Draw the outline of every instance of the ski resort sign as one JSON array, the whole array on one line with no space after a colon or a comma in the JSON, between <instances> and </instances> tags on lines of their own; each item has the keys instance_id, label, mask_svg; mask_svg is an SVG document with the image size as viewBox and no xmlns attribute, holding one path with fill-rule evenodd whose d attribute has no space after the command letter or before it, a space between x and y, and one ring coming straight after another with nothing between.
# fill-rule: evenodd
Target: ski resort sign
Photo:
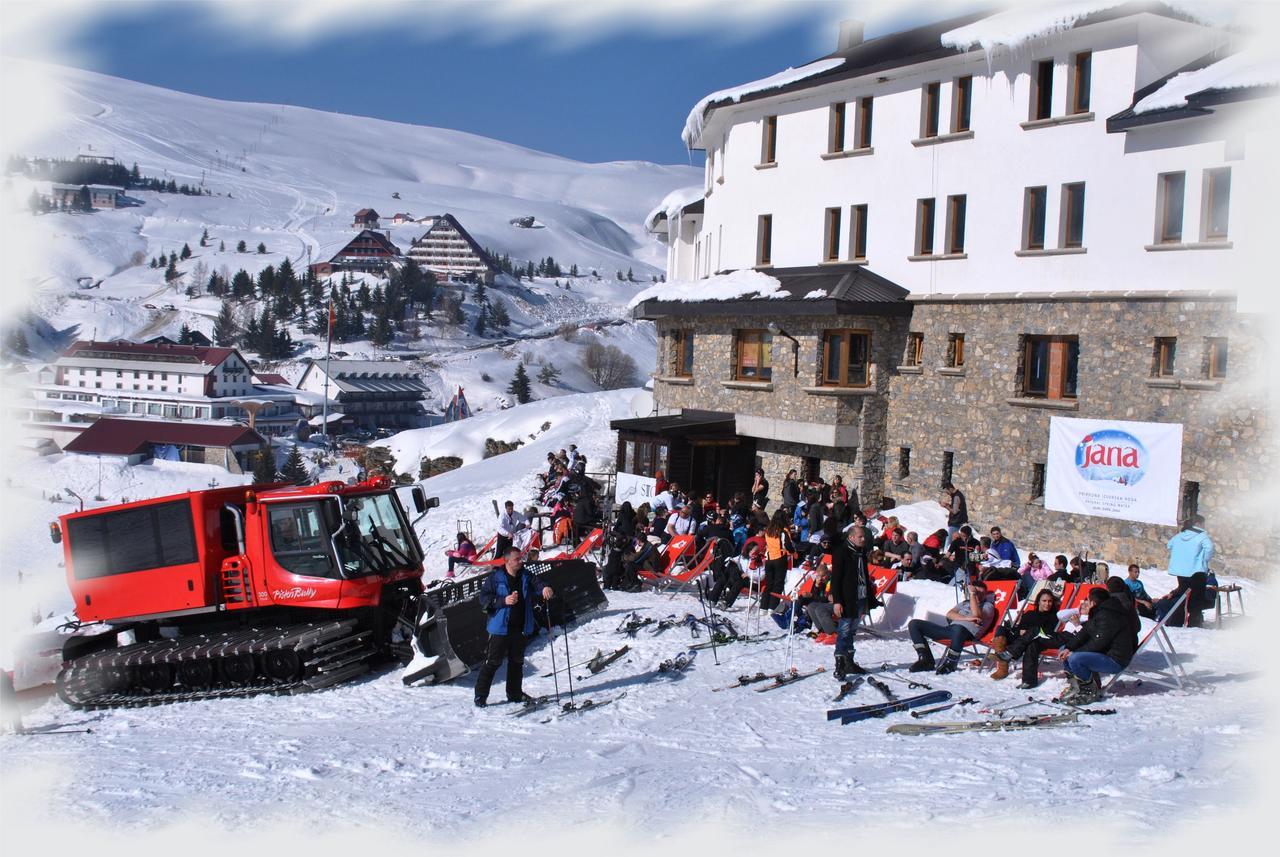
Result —
<instances>
[{"instance_id":1,"label":"ski resort sign","mask_svg":"<svg viewBox=\"0 0 1280 857\"><path fill-rule=\"evenodd\" d=\"M1050 510L1163 525L1176 525L1181 471L1182 424L1095 420L1053 417L1051 421L1045 485L1045 508Z\"/></svg>"},{"instance_id":2,"label":"ski resort sign","mask_svg":"<svg viewBox=\"0 0 1280 857\"><path fill-rule=\"evenodd\" d=\"M630 501L635 508L645 502L650 502L656 492L656 479L619 471L616 475L615 503L619 505L625 501Z\"/></svg>"}]
</instances>

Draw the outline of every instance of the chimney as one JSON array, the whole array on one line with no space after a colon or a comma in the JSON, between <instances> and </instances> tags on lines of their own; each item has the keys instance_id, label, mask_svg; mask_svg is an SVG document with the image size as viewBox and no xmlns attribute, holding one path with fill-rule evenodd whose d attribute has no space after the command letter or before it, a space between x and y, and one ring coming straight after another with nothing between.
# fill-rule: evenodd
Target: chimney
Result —
<instances>
[{"instance_id":1,"label":"chimney","mask_svg":"<svg viewBox=\"0 0 1280 857\"><path fill-rule=\"evenodd\" d=\"M865 22L853 19L840 20L837 52L842 52L857 46L863 42L863 35Z\"/></svg>"}]
</instances>

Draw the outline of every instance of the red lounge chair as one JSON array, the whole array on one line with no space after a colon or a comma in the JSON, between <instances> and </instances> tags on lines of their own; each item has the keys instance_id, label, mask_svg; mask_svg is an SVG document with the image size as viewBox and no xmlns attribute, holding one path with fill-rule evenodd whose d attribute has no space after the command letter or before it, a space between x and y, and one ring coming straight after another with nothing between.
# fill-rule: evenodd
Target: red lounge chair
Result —
<instances>
[{"instance_id":1,"label":"red lounge chair","mask_svg":"<svg viewBox=\"0 0 1280 857\"><path fill-rule=\"evenodd\" d=\"M693 535L678 535L673 537L666 544L658 547L659 557L659 567L656 573L641 569L639 575L643 580L651 582L658 580L670 574L676 563L685 553L692 549L695 540Z\"/></svg>"},{"instance_id":2,"label":"red lounge chair","mask_svg":"<svg viewBox=\"0 0 1280 857\"><path fill-rule=\"evenodd\" d=\"M994 622L991 627L980 639L967 641L965 645L985 648L984 661L991 652L991 643L996 631L1004 621L1009 611L1017 605L1017 587L1018 581L992 581L987 583L987 587L994 599L996 613ZM949 648L950 639L942 639L935 641Z\"/></svg>"}]
</instances>

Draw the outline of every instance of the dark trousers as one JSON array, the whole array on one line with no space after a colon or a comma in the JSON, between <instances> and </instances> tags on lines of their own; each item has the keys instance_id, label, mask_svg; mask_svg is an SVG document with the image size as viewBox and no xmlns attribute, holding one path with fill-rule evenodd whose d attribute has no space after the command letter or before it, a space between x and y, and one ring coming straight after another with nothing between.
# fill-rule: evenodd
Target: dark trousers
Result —
<instances>
[{"instance_id":1,"label":"dark trousers","mask_svg":"<svg viewBox=\"0 0 1280 857\"><path fill-rule=\"evenodd\" d=\"M782 601L779 596L783 593L788 569L788 562L785 556L775 560L766 560L765 565L765 574L762 587L761 604L762 609L771 609Z\"/></svg>"},{"instance_id":2,"label":"dark trousers","mask_svg":"<svg viewBox=\"0 0 1280 857\"><path fill-rule=\"evenodd\" d=\"M1021 659L1022 677L1023 684L1038 685L1038 669L1042 652L1048 649L1059 647L1063 641L1063 636L1055 632L1045 637L1024 633L1011 642L1006 651L1010 660Z\"/></svg>"},{"instance_id":3,"label":"dark trousers","mask_svg":"<svg viewBox=\"0 0 1280 857\"><path fill-rule=\"evenodd\" d=\"M1186 627L1200 627L1202 623L1202 611L1206 596L1207 575L1203 572L1199 572L1188 577L1178 576L1177 588L1168 596L1174 603L1180 597L1184 590L1190 590L1187 600L1180 609L1184 614Z\"/></svg>"},{"instance_id":4,"label":"dark trousers","mask_svg":"<svg viewBox=\"0 0 1280 857\"><path fill-rule=\"evenodd\" d=\"M494 558L500 559L504 557L506 550L512 546L512 538L499 534L496 539Z\"/></svg>"},{"instance_id":5,"label":"dark trousers","mask_svg":"<svg viewBox=\"0 0 1280 857\"><path fill-rule=\"evenodd\" d=\"M957 654L962 651L964 644L970 640L976 639L969 625L955 623L944 625L920 619L913 619L908 624L908 635L917 649L926 646L926 639L935 640L948 639L950 643L950 650Z\"/></svg>"},{"instance_id":6,"label":"dark trousers","mask_svg":"<svg viewBox=\"0 0 1280 857\"><path fill-rule=\"evenodd\" d=\"M527 640L522 633L489 636L485 659L479 670L475 687L475 699L486 701L496 672L505 659L506 665L506 694L509 701L519 701L523 698L522 679L524 656Z\"/></svg>"},{"instance_id":7,"label":"dark trousers","mask_svg":"<svg viewBox=\"0 0 1280 857\"><path fill-rule=\"evenodd\" d=\"M743 587L747 586L749 580L742 573L736 562L723 561L716 564L713 570L713 586L708 594L713 604L720 602L723 597L726 608L732 605Z\"/></svg>"}]
</instances>

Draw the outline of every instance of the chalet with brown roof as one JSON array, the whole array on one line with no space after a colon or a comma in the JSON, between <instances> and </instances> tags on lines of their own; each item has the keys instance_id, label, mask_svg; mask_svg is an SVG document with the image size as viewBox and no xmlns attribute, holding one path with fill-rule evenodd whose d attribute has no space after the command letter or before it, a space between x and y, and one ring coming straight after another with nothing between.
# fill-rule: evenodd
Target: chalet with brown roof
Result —
<instances>
[{"instance_id":1,"label":"chalet with brown roof","mask_svg":"<svg viewBox=\"0 0 1280 857\"><path fill-rule=\"evenodd\" d=\"M376 210L369 208L362 208L355 213L352 224L353 228L370 229L375 229L379 227L380 223L380 217Z\"/></svg>"},{"instance_id":2,"label":"chalet with brown roof","mask_svg":"<svg viewBox=\"0 0 1280 857\"><path fill-rule=\"evenodd\" d=\"M372 229L365 229L336 251L329 260L310 265L310 269L318 276L324 276L341 271L352 271L384 275L388 268L402 260L402 253L386 234Z\"/></svg>"}]
</instances>

